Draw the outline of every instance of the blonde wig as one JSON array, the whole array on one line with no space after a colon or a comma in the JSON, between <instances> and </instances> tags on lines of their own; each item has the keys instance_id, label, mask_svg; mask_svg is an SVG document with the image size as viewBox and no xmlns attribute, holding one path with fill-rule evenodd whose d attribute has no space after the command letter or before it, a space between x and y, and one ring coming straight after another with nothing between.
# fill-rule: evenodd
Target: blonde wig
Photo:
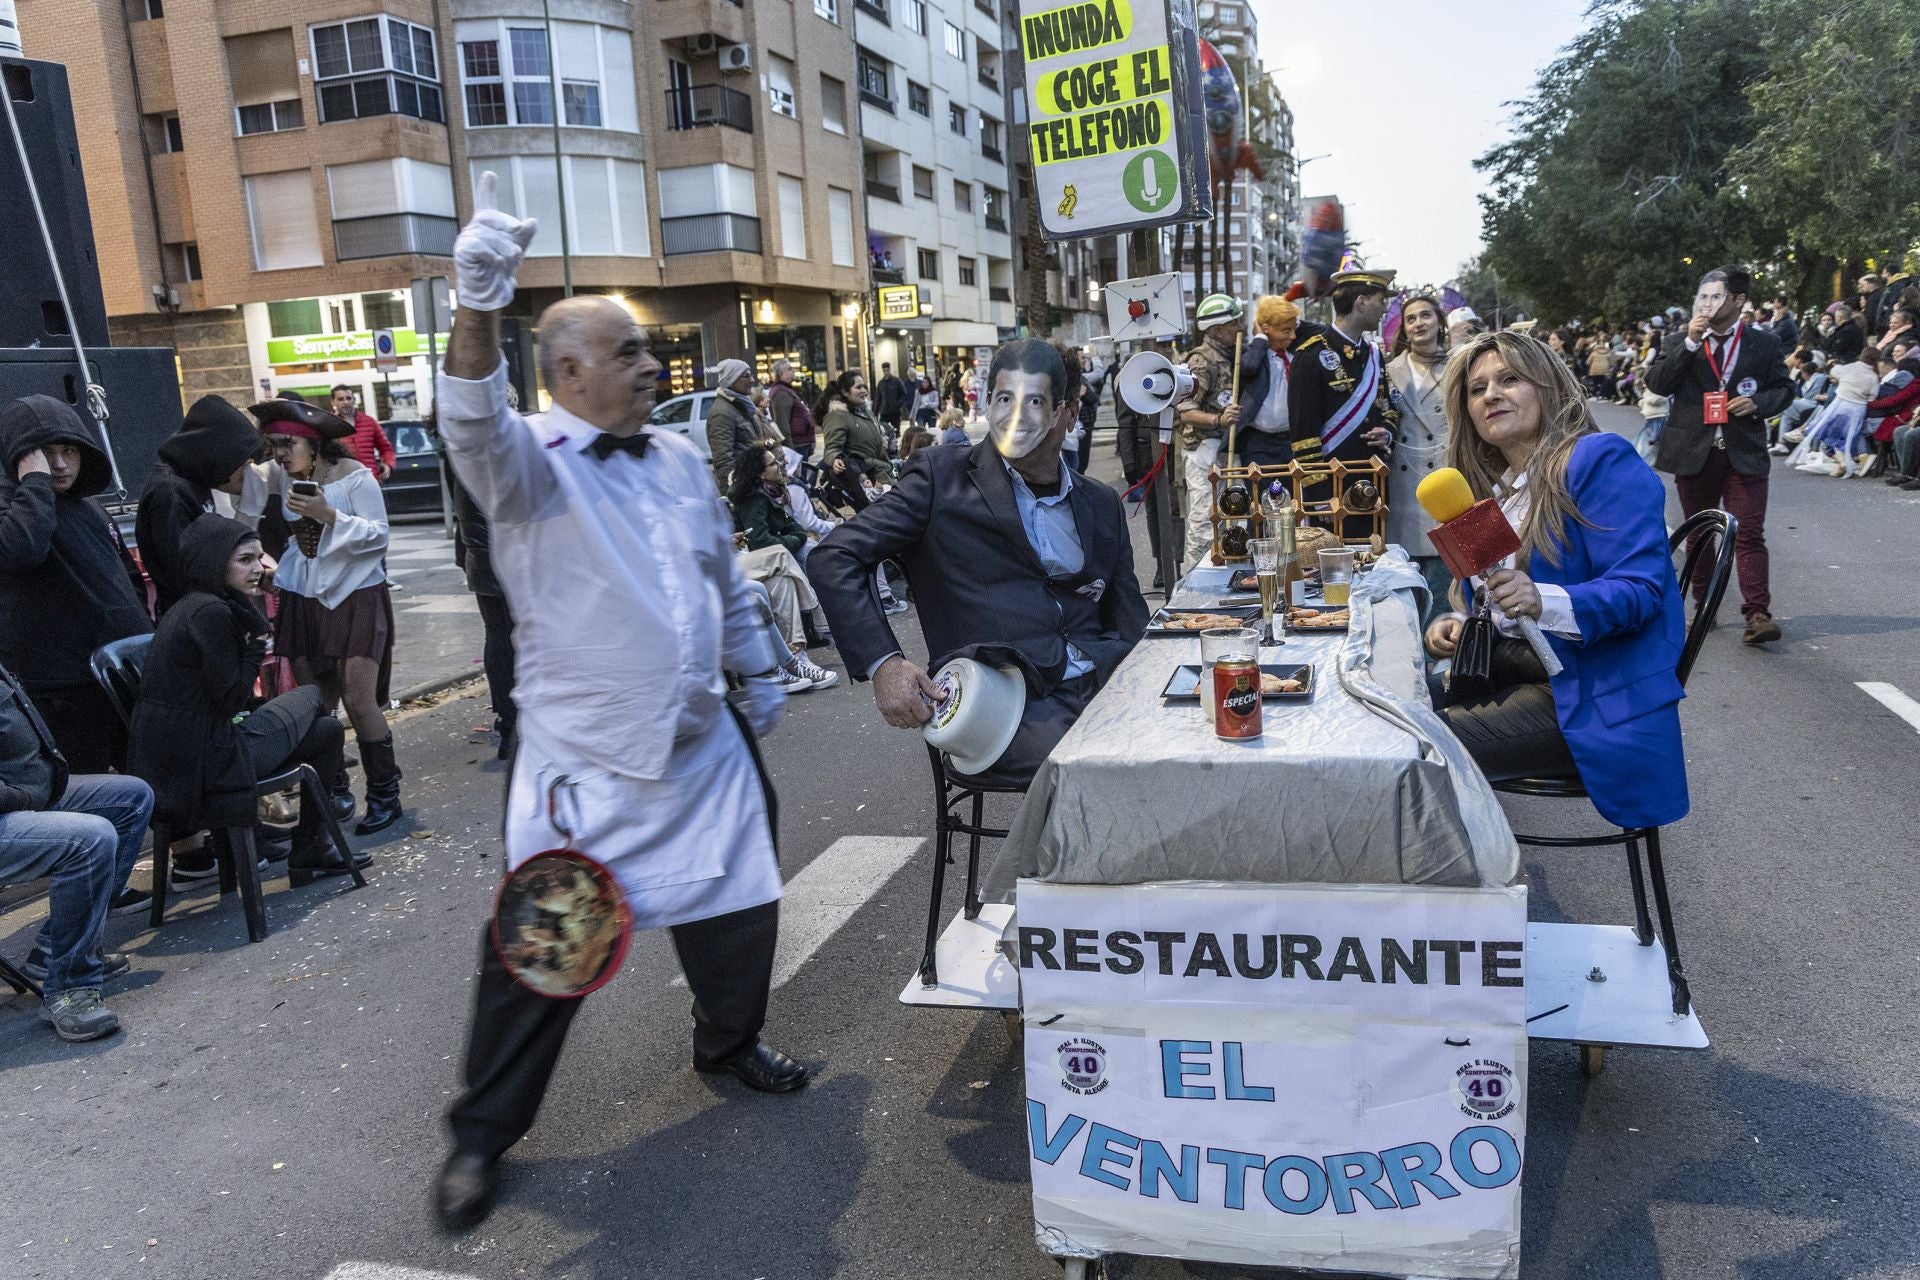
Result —
<instances>
[{"instance_id":1,"label":"blonde wig","mask_svg":"<svg viewBox=\"0 0 1920 1280\"><path fill-rule=\"evenodd\" d=\"M1508 467L1501 450L1481 440L1468 407L1471 370L1487 354L1498 353L1513 373L1536 389L1540 412L1539 441L1524 471L1529 507L1519 535L1527 563L1536 555L1558 566L1569 518L1591 526L1577 509L1566 483L1570 456L1579 438L1599 431L1589 411L1585 393L1562 359L1532 335L1501 331L1477 335L1452 352L1445 374L1444 400L1452 429L1447 448L1447 463L1463 473L1476 499L1505 496L1500 481Z\"/></svg>"}]
</instances>

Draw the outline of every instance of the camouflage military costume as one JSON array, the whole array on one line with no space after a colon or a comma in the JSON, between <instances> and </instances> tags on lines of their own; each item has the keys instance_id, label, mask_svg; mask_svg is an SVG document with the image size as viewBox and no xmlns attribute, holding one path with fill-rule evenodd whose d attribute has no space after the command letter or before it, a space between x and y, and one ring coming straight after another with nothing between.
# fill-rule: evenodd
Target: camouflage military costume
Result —
<instances>
[{"instance_id":1,"label":"camouflage military costume","mask_svg":"<svg viewBox=\"0 0 1920 1280\"><path fill-rule=\"evenodd\" d=\"M1222 351L1204 339L1184 356L1184 363L1194 377L1194 392L1176 405L1176 417L1182 446L1190 451L1207 439L1225 439L1226 433L1224 426L1196 427L1184 421L1182 416L1189 411L1204 412L1216 415L1231 403L1233 388L1233 359L1231 351Z\"/></svg>"}]
</instances>

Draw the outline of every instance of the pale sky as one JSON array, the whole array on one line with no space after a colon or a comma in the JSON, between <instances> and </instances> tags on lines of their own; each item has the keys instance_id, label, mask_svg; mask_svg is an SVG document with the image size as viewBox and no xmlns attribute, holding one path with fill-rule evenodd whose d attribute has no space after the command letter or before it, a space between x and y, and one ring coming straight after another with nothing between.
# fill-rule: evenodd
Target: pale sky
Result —
<instances>
[{"instance_id":1,"label":"pale sky","mask_svg":"<svg viewBox=\"0 0 1920 1280\"><path fill-rule=\"evenodd\" d=\"M1480 179L1472 160L1509 135L1505 102L1526 95L1542 68L1585 26L1586 0L1367 0L1334 9L1290 0L1251 0L1259 25L1259 53L1294 111L1295 142L1300 158L1332 153L1303 167L1302 196L1337 194L1346 204L1348 234L1369 266L1394 268L1409 283L1443 283L1480 247Z\"/></svg>"}]
</instances>

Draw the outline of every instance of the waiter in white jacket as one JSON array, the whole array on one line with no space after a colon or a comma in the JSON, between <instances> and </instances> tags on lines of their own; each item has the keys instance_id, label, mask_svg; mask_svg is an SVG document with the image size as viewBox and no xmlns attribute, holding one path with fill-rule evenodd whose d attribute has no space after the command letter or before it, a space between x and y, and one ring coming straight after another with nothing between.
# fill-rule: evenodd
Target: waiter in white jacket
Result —
<instances>
[{"instance_id":1,"label":"waiter in white jacket","mask_svg":"<svg viewBox=\"0 0 1920 1280\"><path fill-rule=\"evenodd\" d=\"M509 408L498 321L535 224L495 210L493 173L476 183L476 215L455 241L458 309L438 390L438 424L456 473L491 521L493 564L515 614L518 743L504 824L509 866L564 842L547 809L553 783L575 846L610 867L626 892L638 928L669 927L694 999L693 1065L701 1072L732 1074L754 1089L781 1093L806 1084L806 1068L760 1042L774 953L781 882L775 851L776 802L753 739L779 721L785 695L773 675L780 661L738 568L711 477L694 447L674 433L645 432L659 370L642 327L612 299L582 295L552 304L538 321L542 375L554 407L528 419ZM436 1186L437 1213L447 1230L471 1230L491 1212L501 1155L529 1130L580 1000L547 999L515 984L484 937L463 1091L447 1113L454 1145ZM743 708L728 704L723 669L747 675Z\"/></svg>"}]
</instances>

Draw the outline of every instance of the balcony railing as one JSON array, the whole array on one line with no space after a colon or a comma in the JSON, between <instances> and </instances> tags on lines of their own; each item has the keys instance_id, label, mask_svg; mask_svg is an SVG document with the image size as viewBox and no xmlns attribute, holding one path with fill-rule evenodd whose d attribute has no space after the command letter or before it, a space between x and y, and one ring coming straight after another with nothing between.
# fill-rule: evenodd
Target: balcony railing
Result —
<instances>
[{"instance_id":1,"label":"balcony railing","mask_svg":"<svg viewBox=\"0 0 1920 1280\"><path fill-rule=\"evenodd\" d=\"M728 213L712 214L662 219L662 246L665 255L672 256L731 251L757 254L762 252L761 226L758 218Z\"/></svg>"},{"instance_id":2,"label":"balcony railing","mask_svg":"<svg viewBox=\"0 0 1920 1280\"><path fill-rule=\"evenodd\" d=\"M978 69L977 76L979 83L997 94L1001 87L997 73L983 66Z\"/></svg>"},{"instance_id":3,"label":"balcony railing","mask_svg":"<svg viewBox=\"0 0 1920 1280\"><path fill-rule=\"evenodd\" d=\"M894 100L882 89L862 84L859 91L861 102L874 106L891 114L897 114Z\"/></svg>"},{"instance_id":4,"label":"balcony railing","mask_svg":"<svg viewBox=\"0 0 1920 1280\"><path fill-rule=\"evenodd\" d=\"M890 26L890 15L888 11L886 0L856 0L856 8L869 16L877 19L884 24Z\"/></svg>"},{"instance_id":5,"label":"balcony railing","mask_svg":"<svg viewBox=\"0 0 1920 1280\"><path fill-rule=\"evenodd\" d=\"M670 88L666 92L670 129L677 131L712 126L725 126L749 133L753 132L753 100L749 95L719 84Z\"/></svg>"},{"instance_id":6,"label":"balcony railing","mask_svg":"<svg viewBox=\"0 0 1920 1280\"><path fill-rule=\"evenodd\" d=\"M896 185L889 184L873 179L867 179L865 183L865 190L869 196L898 204L900 200L900 188Z\"/></svg>"},{"instance_id":7,"label":"balcony railing","mask_svg":"<svg viewBox=\"0 0 1920 1280\"><path fill-rule=\"evenodd\" d=\"M458 227L456 219L413 213L400 213L336 221L332 223L338 261L413 254L450 257Z\"/></svg>"},{"instance_id":8,"label":"balcony railing","mask_svg":"<svg viewBox=\"0 0 1920 1280\"><path fill-rule=\"evenodd\" d=\"M1004 163L1003 153L1000 147L983 142L981 147L982 155L989 160L999 163Z\"/></svg>"},{"instance_id":9,"label":"balcony railing","mask_svg":"<svg viewBox=\"0 0 1920 1280\"><path fill-rule=\"evenodd\" d=\"M990 230L1004 233L1008 231L1008 224L1004 218L990 213L984 216L984 224Z\"/></svg>"},{"instance_id":10,"label":"balcony railing","mask_svg":"<svg viewBox=\"0 0 1920 1280\"><path fill-rule=\"evenodd\" d=\"M1012 299L1011 288L1007 286L989 286L989 297L992 302L1010 303Z\"/></svg>"},{"instance_id":11,"label":"balcony railing","mask_svg":"<svg viewBox=\"0 0 1920 1280\"><path fill-rule=\"evenodd\" d=\"M875 265L870 268L870 274L873 281L884 284L903 284L905 280L904 271L897 268Z\"/></svg>"},{"instance_id":12,"label":"balcony railing","mask_svg":"<svg viewBox=\"0 0 1920 1280\"><path fill-rule=\"evenodd\" d=\"M995 0L975 0L975 5L982 13L996 17L998 16Z\"/></svg>"}]
</instances>

